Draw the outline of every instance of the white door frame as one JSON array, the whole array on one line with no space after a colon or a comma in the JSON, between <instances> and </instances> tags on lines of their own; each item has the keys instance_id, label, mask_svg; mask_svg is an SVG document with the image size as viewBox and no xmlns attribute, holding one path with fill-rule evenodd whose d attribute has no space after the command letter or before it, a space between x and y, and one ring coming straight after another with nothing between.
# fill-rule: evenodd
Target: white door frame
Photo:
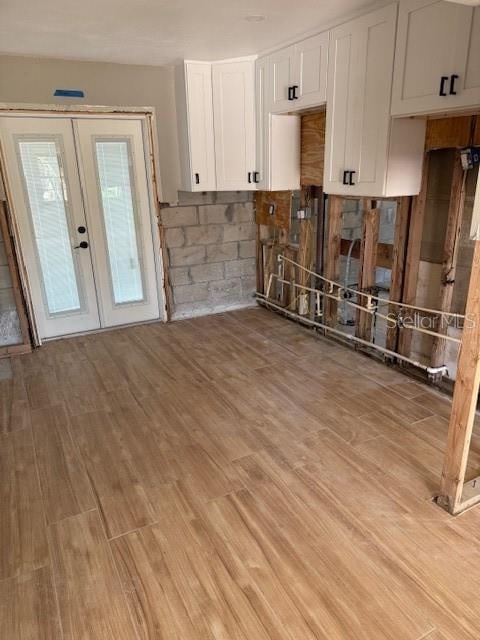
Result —
<instances>
[{"instance_id":1,"label":"white door frame","mask_svg":"<svg viewBox=\"0 0 480 640\"><path fill-rule=\"evenodd\" d=\"M150 202L150 212L159 305L159 320L165 322L169 319L167 284L164 267L163 254L164 249L162 245L159 226L160 220L161 185L160 178L155 120L155 111L153 107L107 107L83 105L49 105L0 103L0 116L20 117L73 118L98 118L141 119L145 153L145 162ZM19 271L33 338L33 346L40 346L42 342L37 329L30 290L30 284L26 270L19 230L5 166L4 150L0 142L0 173L5 184L6 198L11 217L12 232L19 263Z\"/></svg>"}]
</instances>

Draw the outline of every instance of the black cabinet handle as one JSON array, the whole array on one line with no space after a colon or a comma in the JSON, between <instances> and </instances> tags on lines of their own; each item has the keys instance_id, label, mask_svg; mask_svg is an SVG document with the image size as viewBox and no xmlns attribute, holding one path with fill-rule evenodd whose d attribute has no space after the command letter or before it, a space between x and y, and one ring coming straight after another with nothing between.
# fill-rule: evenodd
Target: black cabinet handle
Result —
<instances>
[{"instance_id":1,"label":"black cabinet handle","mask_svg":"<svg viewBox=\"0 0 480 640\"><path fill-rule=\"evenodd\" d=\"M288 87L288 100L291 101L294 99L293 94L293 87L289 86L291 87Z\"/></svg>"},{"instance_id":2,"label":"black cabinet handle","mask_svg":"<svg viewBox=\"0 0 480 640\"><path fill-rule=\"evenodd\" d=\"M449 95L457 95L457 93L455 89L455 81L460 77L456 74L454 74L450 76L450 84Z\"/></svg>"},{"instance_id":3,"label":"black cabinet handle","mask_svg":"<svg viewBox=\"0 0 480 640\"><path fill-rule=\"evenodd\" d=\"M343 173L343 178L342 182L345 186L346 185L348 184L347 179L347 175L348 177L349 172L348 170L344 170Z\"/></svg>"},{"instance_id":4,"label":"black cabinet handle","mask_svg":"<svg viewBox=\"0 0 480 640\"><path fill-rule=\"evenodd\" d=\"M258 184L260 182L260 178L259 175L260 175L258 171L254 171L253 174L253 182Z\"/></svg>"},{"instance_id":5,"label":"black cabinet handle","mask_svg":"<svg viewBox=\"0 0 480 640\"><path fill-rule=\"evenodd\" d=\"M199 173L196 173L194 174L195 178L195 182L197 185L200 184L200 180Z\"/></svg>"},{"instance_id":6,"label":"black cabinet handle","mask_svg":"<svg viewBox=\"0 0 480 640\"><path fill-rule=\"evenodd\" d=\"M252 183L252 173L250 172L248 172L248 182L249 184Z\"/></svg>"},{"instance_id":7,"label":"black cabinet handle","mask_svg":"<svg viewBox=\"0 0 480 640\"><path fill-rule=\"evenodd\" d=\"M440 87L439 92L439 96L446 96L447 94L445 88L445 84L448 80L448 76L441 76Z\"/></svg>"},{"instance_id":8,"label":"black cabinet handle","mask_svg":"<svg viewBox=\"0 0 480 640\"><path fill-rule=\"evenodd\" d=\"M357 172L355 171L349 171L349 185L352 186L356 183L353 182L353 175Z\"/></svg>"},{"instance_id":9,"label":"black cabinet handle","mask_svg":"<svg viewBox=\"0 0 480 640\"><path fill-rule=\"evenodd\" d=\"M299 88L298 85L295 85L291 87L292 89L292 98L293 100L298 99L298 95L296 93L297 89Z\"/></svg>"}]
</instances>

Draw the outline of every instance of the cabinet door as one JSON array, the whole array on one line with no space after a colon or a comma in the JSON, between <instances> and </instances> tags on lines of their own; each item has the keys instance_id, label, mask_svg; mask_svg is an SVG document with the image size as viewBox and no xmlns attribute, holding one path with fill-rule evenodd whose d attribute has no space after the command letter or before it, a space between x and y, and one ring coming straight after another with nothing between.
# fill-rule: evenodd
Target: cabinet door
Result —
<instances>
[{"instance_id":1,"label":"cabinet door","mask_svg":"<svg viewBox=\"0 0 480 640\"><path fill-rule=\"evenodd\" d=\"M480 27L477 10L476 21L472 23L473 9L457 3L440 0L405 0L400 6L392 103L392 115L419 114L453 109L463 105L479 103L480 68L479 59ZM470 41L476 53L476 58L469 58L471 64L467 64L468 50ZM450 95L450 84L452 75L456 75L455 86L456 95ZM445 95L440 95L442 84ZM465 75L466 65L469 69ZM463 86L467 89L464 95Z\"/></svg>"},{"instance_id":2,"label":"cabinet door","mask_svg":"<svg viewBox=\"0 0 480 640\"><path fill-rule=\"evenodd\" d=\"M290 111L293 106L293 101L289 100L289 87L294 86L293 75L295 50L295 46L291 46L274 53L270 55L269 78L270 85L269 88L270 100L269 111L272 113L282 113Z\"/></svg>"},{"instance_id":3,"label":"cabinet door","mask_svg":"<svg viewBox=\"0 0 480 640\"><path fill-rule=\"evenodd\" d=\"M267 85L268 77L268 58L264 57L256 61L255 66L255 91L256 113L256 174L254 177L257 189L264 190L268 190L269 186L268 169L268 158L269 118L268 107L266 103L268 95L268 89Z\"/></svg>"},{"instance_id":4,"label":"cabinet door","mask_svg":"<svg viewBox=\"0 0 480 640\"><path fill-rule=\"evenodd\" d=\"M254 59L234 62L216 63L212 64L213 80L214 127L217 190L254 190L253 173L256 169L255 126L255 66Z\"/></svg>"},{"instance_id":5,"label":"cabinet door","mask_svg":"<svg viewBox=\"0 0 480 640\"><path fill-rule=\"evenodd\" d=\"M207 63L187 62L185 66L185 83L186 123L180 126L186 126L187 139L183 151L186 156L183 169L188 175L184 176L184 182L190 191L212 191L216 189L213 115L211 65Z\"/></svg>"},{"instance_id":6,"label":"cabinet door","mask_svg":"<svg viewBox=\"0 0 480 640\"><path fill-rule=\"evenodd\" d=\"M358 74L357 60L359 52L359 43L358 30L354 23L349 23L331 31L330 39L329 64L327 91L327 108L325 154L324 175L324 190L328 193L335 193L340 194L346 191L346 187L342 184L344 172L353 169L353 161L351 149L355 135L354 108L352 101L353 97L351 93L352 87L358 92L358 85L354 84L356 72Z\"/></svg>"},{"instance_id":7,"label":"cabinet door","mask_svg":"<svg viewBox=\"0 0 480 640\"><path fill-rule=\"evenodd\" d=\"M327 73L328 53L329 33L326 32L307 39L295 45L293 84L297 86L296 95L298 98L294 100L293 105L294 109L320 105L326 102L327 82Z\"/></svg>"},{"instance_id":8,"label":"cabinet door","mask_svg":"<svg viewBox=\"0 0 480 640\"><path fill-rule=\"evenodd\" d=\"M352 21L333 30L331 35L326 136L325 192L351 195L380 195L384 192L389 149L391 76L393 67L396 15L396 5L390 5Z\"/></svg>"}]
</instances>

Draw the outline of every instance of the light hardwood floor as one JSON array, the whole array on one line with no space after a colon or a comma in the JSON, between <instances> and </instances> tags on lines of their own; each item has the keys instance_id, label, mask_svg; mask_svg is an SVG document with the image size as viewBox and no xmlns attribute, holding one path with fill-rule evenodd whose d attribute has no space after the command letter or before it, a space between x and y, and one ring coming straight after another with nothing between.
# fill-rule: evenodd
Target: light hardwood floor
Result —
<instances>
[{"instance_id":1,"label":"light hardwood floor","mask_svg":"<svg viewBox=\"0 0 480 640\"><path fill-rule=\"evenodd\" d=\"M382 640L478 640L480 636L480 507L453 519L430 501L438 488L446 437L449 402L426 387L359 354L320 338L261 308L164 325L152 324L49 343L38 351L12 360L13 377L0 380L0 637L4 640ZM480 465L480 436L474 435L469 475L477 475Z\"/></svg>"}]
</instances>

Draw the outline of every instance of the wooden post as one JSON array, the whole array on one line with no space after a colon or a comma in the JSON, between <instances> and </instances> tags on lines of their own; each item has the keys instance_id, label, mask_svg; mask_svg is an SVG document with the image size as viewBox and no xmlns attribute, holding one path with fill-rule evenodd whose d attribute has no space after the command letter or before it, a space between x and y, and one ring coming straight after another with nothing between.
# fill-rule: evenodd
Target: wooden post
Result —
<instances>
[{"instance_id":1,"label":"wooden post","mask_svg":"<svg viewBox=\"0 0 480 640\"><path fill-rule=\"evenodd\" d=\"M359 290L369 293L375 282L375 271L377 260L377 253L379 226L379 214L376 201L364 198L362 201L363 205L363 213L362 236L360 252ZM372 314L358 310L357 313L357 319L356 336L366 340L371 340L372 324ZM367 306L369 300L364 296L359 296L359 303L363 306Z\"/></svg>"},{"instance_id":2,"label":"wooden post","mask_svg":"<svg viewBox=\"0 0 480 640\"><path fill-rule=\"evenodd\" d=\"M446 233L444 243L439 302L438 309L446 312L450 311L453 296L459 243L458 242L461 228L465 197L465 184L467 172L462 167L459 152L456 152L454 162ZM431 367L438 367L445 364L446 340L435 336L433 343L431 357ZM441 316L435 330L443 335L447 334L448 326Z\"/></svg>"},{"instance_id":3,"label":"wooden post","mask_svg":"<svg viewBox=\"0 0 480 640\"><path fill-rule=\"evenodd\" d=\"M326 254L325 275L327 278L338 282L340 274L340 252L342 221L342 214L343 198L340 196L329 196L327 208L328 214L328 224L326 244ZM337 321L337 301L326 297L325 312L325 323L329 326L335 327Z\"/></svg>"},{"instance_id":4,"label":"wooden post","mask_svg":"<svg viewBox=\"0 0 480 640\"><path fill-rule=\"evenodd\" d=\"M395 222L393 253L391 276L390 292L389 299L394 302L400 302L402 298L408 232L410 216L411 201L411 197L400 197L397 202L397 208ZM396 323L389 323L387 328L386 343L386 348L393 351L397 350L398 330ZM395 304L389 307L389 315L392 319L397 316L398 308Z\"/></svg>"},{"instance_id":5,"label":"wooden post","mask_svg":"<svg viewBox=\"0 0 480 640\"><path fill-rule=\"evenodd\" d=\"M418 196L413 197L412 210L409 228L405 269L404 286L402 298L402 302L413 305L416 300L416 296L418 276L422 238L425 215L425 209L428 183L429 163L429 155L427 152L424 157L421 191ZM412 330L407 329L400 329L398 351L401 355L409 356L411 347Z\"/></svg>"},{"instance_id":6,"label":"wooden post","mask_svg":"<svg viewBox=\"0 0 480 640\"><path fill-rule=\"evenodd\" d=\"M441 492L437 502L453 514L460 512L466 506L462 504L462 494L466 468L480 384L480 240L476 240L467 298L465 323L459 356L447 442L447 446L441 480ZM467 507L474 502L471 498ZM480 501L480 493L475 500Z\"/></svg>"}]
</instances>

